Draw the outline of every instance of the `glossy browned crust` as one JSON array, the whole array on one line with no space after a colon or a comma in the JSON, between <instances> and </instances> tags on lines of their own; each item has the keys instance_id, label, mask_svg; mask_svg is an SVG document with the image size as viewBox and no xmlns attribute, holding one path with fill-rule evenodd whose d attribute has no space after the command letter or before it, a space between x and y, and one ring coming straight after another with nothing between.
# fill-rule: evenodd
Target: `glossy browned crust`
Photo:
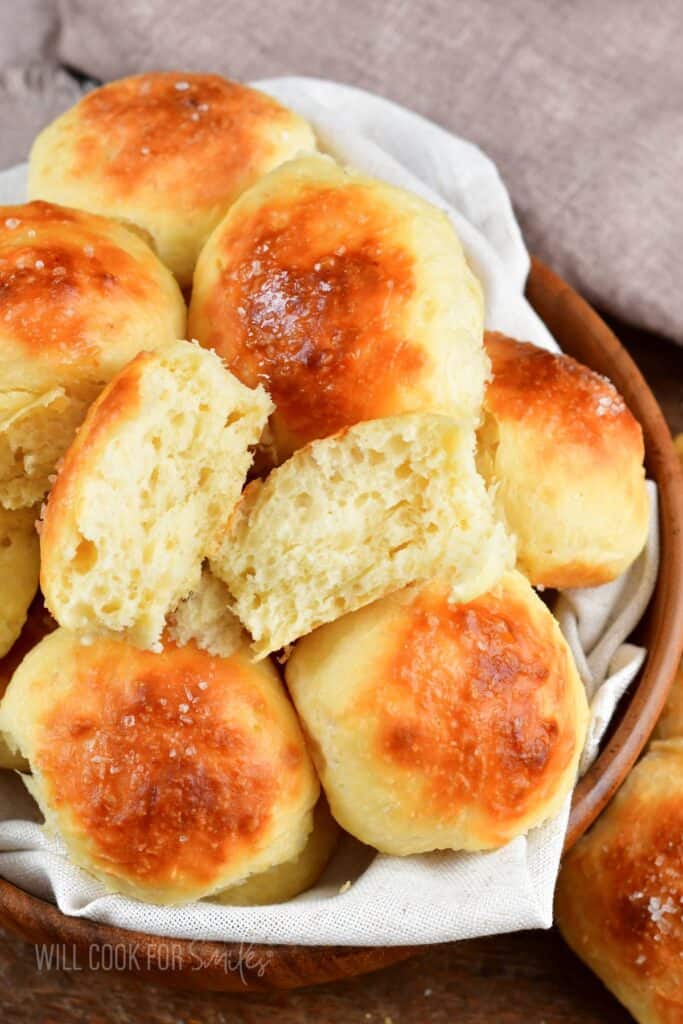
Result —
<instances>
[{"instance_id":1,"label":"glossy browned crust","mask_svg":"<svg viewBox=\"0 0 683 1024\"><path fill-rule=\"evenodd\" d=\"M268 162L273 146L261 126L286 129L293 115L274 100L260 92L214 74L155 72L118 80L90 93L78 105L78 129L70 175L87 180L96 173L113 199L130 197L139 191L153 192L152 182L161 187L167 199L175 195L182 208L210 207L233 197L253 168Z\"/></svg>"},{"instance_id":2,"label":"glossy browned crust","mask_svg":"<svg viewBox=\"0 0 683 1024\"><path fill-rule=\"evenodd\" d=\"M258 847L270 822L274 803L296 787L304 750L292 742L266 757L262 741L246 726L245 709L258 718L262 730L275 723L274 713L253 682L250 669L239 658L219 659L193 648L168 645L160 655L140 651L118 642L100 640L92 647L81 647L70 690L57 707L50 707L40 719L34 766L40 770L52 807L65 810L94 844L99 865L143 884L176 884L183 876L208 886L233 860Z\"/></svg>"},{"instance_id":3,"label":"glossy browned crust","mask_svg":"<svg viewBox=\"0 0 683 1024\"><path fill-rule=\"evenodd\" d=\"M375 752L385 770L398 769L423 778L422 807L436 818L456 820L461 814L476 813L479 839L491 846L507 837L515 822L548 800L567 770L582 740L582 723L577 723L576 696L572 686L568 652L551 630L552 620L533 613L528 597L504 583L469 604L448 604L448 588L435 583L420 590L407 615L400 635L393 637L390 655L378 668L377 675L360 700L358 714L372 713L378 725L375 735Z\"/></svg>"},{"instance_id":4,"label":"glossy browned crust","mask_svg":"<svg viewBox=\"0 0 683 1024\"><path fill-rule=\"evenodd\" d=\"M0 318L13 343L20 344L26 359L49 357L56 364L97 364L102 338L92 335L90 317L100 300L129 302L160 301L159 285L143 272L142 263L107 237L107 220L39 200L24 205L0 207Z\"/></svg>"},{"instance_id":5,"label":"glossy browned crust","mask_svg":"<svg viewBox=\"0 0 683 1024\"><path fill-rule=\"evenodd\" d=\"M680 740L657 743L634 770L596 826L566 856L557 891L556 918L567 941L635 1015L646 1024L679 1024L683 1017L683 793L683 745Z\"/></svg>"},{"instance_id":6,"label":"glossy browned crust","mask_svg":"<svg viewBox=\"0 0 683 1024\"><path fill-rule=\"evenodd\" d=\"M497 332L485 332L485 346L491 360L493 377L488 386L485 401L486 409L499 421L536 421L543 427L539 447L566 444L580 444L599 458L622 458L621 445L641 461L643 457L642 430L614 385L604 377L567 355L552 353L530 343L518 341Z\"/></svg>"},{"instance_id":7,"label":"glossy browned crust","mask_svg":"<svg viewBox=\"0 0 683 1024\"><path fill-rule=\"evenodd\" d=\"M429 355L405 334L404 310L415 289L413 261L409 251L387 238L390 215L380 204L373 203L363 186L351 185L344 188L310 189L286 204L281 200L254 211L221 235L222 272L207 305L206 318L213 328L204 342L218 351L232 371L249 386L264 383L289 430L303 443L328 435L345 426L391 413L397 388L421 371Z\"/></svg>"}]
</instances>

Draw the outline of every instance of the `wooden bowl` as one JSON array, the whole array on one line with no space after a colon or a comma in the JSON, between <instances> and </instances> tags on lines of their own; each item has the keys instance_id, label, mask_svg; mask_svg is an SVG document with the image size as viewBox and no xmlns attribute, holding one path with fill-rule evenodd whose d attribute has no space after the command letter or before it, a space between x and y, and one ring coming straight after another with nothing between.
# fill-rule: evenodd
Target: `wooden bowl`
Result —
<instances>
[{"instance_id":1,"label":"wooden bowl","mask_svg":"<svg viewBox=\"0 0 683 1024\"><path fill-rule=\"evenodd\" d=\"M659 484L661 533L661 566L656 590L645 621L648 657L637 681L622 702L617 722L598 759L580 782L574 796L566 848L572 845L595 819L629 771L647 741L665 701L680 656L683 639L683 482L667 425L653 396L632 360L600 317L564 282L538 261L534 261L527 288L528 298L565 351L612 379L644 428L648 474ZM163 984L194 990L233 991L284 989L353 977L403 960L416 950L411 947L367 947L241 946L235 943L203 942L159 938L64 915L52 904L34 897L0 879L0 924L33 942L61 944L69 961L85 966L104 962L107 950L130 950L127 969Z\"/></svg>"}]
</instances>

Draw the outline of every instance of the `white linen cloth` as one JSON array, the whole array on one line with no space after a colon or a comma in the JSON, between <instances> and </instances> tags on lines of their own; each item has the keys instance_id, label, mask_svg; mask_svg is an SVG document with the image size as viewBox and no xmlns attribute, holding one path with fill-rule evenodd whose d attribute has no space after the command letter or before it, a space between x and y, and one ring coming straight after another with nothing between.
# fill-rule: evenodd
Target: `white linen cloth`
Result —
<instances>
[{"instance_id":1,"label":"white linen cloth","mask_svg":"<svg viewBox=\"0 0 683 1024\"><path fill-rule=\"evenodd\" d=\"M157 935L262 943L390 945L432 943L551 925L553 892L569 813L569 801L555 819L497 851L482 854L440 853L402 858L377 855L349 838L345 840L317 887L282 906L231 908L204 901L180 908L151 906L105 892L102 885L68 863L61 841L42 832L39 813L16 776L0 771L0 875L33 894L55 901L63 912ZM256 83L312 121L324 150L364 172L416 192L448 212L487 294L487 326L550 348L558 347L522 295L530 262L504 186L494 165L479 149L405 109L357 89L313 79L285 78ZM653 589L658 563L656 492L651 484L652 514L649 542L637 563L621 579L601 588L564 593L558 601L557 614L575 655L592 703L591 729L582 767L591 763L615 705L640 668L646 652L623 642L645 609ZM24 200L26 171L24 164L0 175L0 203Z\"/></svg>"}]
</instances>

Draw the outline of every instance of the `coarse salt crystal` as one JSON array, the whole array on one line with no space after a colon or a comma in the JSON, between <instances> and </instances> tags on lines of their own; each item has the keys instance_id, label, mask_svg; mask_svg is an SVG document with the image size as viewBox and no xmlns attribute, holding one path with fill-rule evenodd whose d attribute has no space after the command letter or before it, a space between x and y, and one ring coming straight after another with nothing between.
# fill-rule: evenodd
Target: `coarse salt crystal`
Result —
<instances>
[{"instance_id":1,"label":"coarse salt crystal","mask_svg":"<svg viewBox=\"0 0 683 1024\"><path fill-rule=\"evenodd\" d=\"M185 703L181 703L179 706L179 711L184 714L189 711L189 705Z\"/></svg>"},{"instance_id":2,"label":"coarse salt crystal","mask_svg":"<svg viewBox=\"0 0 683 1024\"><path fill-rule=\"evenodd\" d=\"M188 836L184 835L180 835L179 838L179 842L182 843L186 843L188 840Z\"/></svg>"},{"instance_id":3,"label":"coarse salt crystal","mask_svg":"<svg viewBox=\"0 0 683 1024\"><path fill-rule=\"evenodd\" d=\"M20 226L21 222L19 218L10 217L5 219L5 226L11 230L15 229Z\"/></svg>"},{"instance_id":4,"label":"coarse salt crystal","mask_svg":"<svg viewBox=\"0 0 683 1024\"><path fill-rule=\"evenodd\" d=\"M197 685L200 690L206 690L208 687L208 682L204 680L200 680Z\"/></svg>"},{"instance_id":5,"label":"coarse salt crystal","mask_svg":"<svg viewBox=\"0 0 683 1024\"><path fill-rule=\"evenodd\" d=\"M35 268L40 270L44 269L45 265L44 261L40 259L39 259L35 261Z\"/></svg>"},{"instance_id":6,"label":"coarse salt crystal","mask_svg":"<svg viewBox=\"0 0 683 1024\"><path fill-rule=\"evenodd\" d=\"M149 147L145 146L142 146L140 150L141 155L145 156L149 155L150 151Z\"/></svg>"},{"instance_id":7,"label":"coarse salt crystal","mask_svg":"<svg viewBox=\"0 0 683 1024\"><path fill-rule=\"evenodd\" d=\"M93 246L88 244L83 247L84 254L89 257L94 256L95 251Z\"/></svg>"},{"instance_id":8,"label":"coarse salt crystal","mask_svg":"<svg viewBox=\"0 0 683 1024\"><path fill-rule=\"evenodd\" d=\"M187 81L180 81L175 83L175 89L179 91L186 91L191 87Z\"/></svg>"},{"instance_id":9,"label":"coarse salt crystal","mask_svg":"<svg viewBox=\"0 0 683 1024\"><path fill-rule=\"evenodd\" d=\"M169 751L169 757L171 758L175 758L177 753L175 749L174 748Z\"/></svg>"},{"instance_id":10,"label":"coarse salt crystal","mask_svg":"<svg viewBox=\"0 0 683 1024\"><path fill-rule=\"evenodd\" d=\"M185 752L188 756L192 756L197 753L196 752L196 748L192 745L191 745L187 747Z\"/></svg>"},{"instance_id":11,"label":"coarse salt crystal","mask_svg":"<svg viewBox=\"0 0 683 1024\"><path fill-rule=\"evenodd\" d=\"M134 715L126 715L123 719L123 725L126 727L131 727L135 725L136 720Z\"/></svg>"}]
</instances>

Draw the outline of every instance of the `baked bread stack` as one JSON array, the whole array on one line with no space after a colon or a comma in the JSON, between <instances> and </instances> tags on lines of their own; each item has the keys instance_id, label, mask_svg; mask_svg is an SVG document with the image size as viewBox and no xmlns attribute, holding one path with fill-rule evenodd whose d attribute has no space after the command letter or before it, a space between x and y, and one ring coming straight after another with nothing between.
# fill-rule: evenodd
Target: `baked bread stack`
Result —
<instances>
[{"instance_id":1,"label":"baked bread stack","mask_svg":"<svg viewBox=\"0 0 683 1024\"><path fill-rule=\"evenodd\" d=\"M643 546L646 517L641 430L609 384L569 360L507 339L484 338L484 295L447 216L415 196L347 169L317 152L311 127L264 95L213 75L166 73L137 76L97 89L45 130L33 147L30 172L32 203L11 213L4 237L26 229L17 252L0 249L0 304L12 297L10 329L0 326L0 360L8 367L6 468L0 423L0 499L4 509L11 573L0 632L11 646L37 587L38 559L31 507L49 491L40 521L40 583L57 631L22 648L0 708L0 736L70 858L113 891L164 904L206 898L239 905L285 901L316 882L343 829L387 854L493 849L555 815L573 786L588 718L585 694L559 627L531 587L601 582L622 572ZM186 291L193 276L187 342L183 299L171 271ZM22 269L1 286L8 260ZM606 520L619 514L616 538Z\"/></svg>"}]
</instances>

